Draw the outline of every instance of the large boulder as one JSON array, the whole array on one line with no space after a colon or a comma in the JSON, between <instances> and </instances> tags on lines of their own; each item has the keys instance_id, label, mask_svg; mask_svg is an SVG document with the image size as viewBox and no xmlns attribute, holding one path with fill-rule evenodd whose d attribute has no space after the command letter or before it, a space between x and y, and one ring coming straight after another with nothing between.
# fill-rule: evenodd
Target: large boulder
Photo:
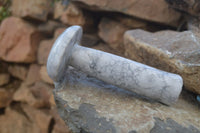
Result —
<instances>
[{"instance_id":1,"label":"large boulder","mask_svg":"<svg viewBox=\"0 0 200 133\"><path fill-rule=\"evenodd\" d=\"M200 43L199 38L195 36L192 32L188 31L180 32L172 31L166 30L168 31L162 31L154 33L147 32L142 30L131 30L126 32L124 36L125 54L127 57L134 60L166 71L176 73L181 75L183 79L185 88L192 91L200 94Z\"/></svg>"},{"instance_id":2,"label":"large boulder","mask_svg":"<svg viewBox=\"0 0 200 133\"><path fill-rule=\"evenodd\" d=\"M42 36L37 30L34 26L19 18L15 17L8 17L1 23L0 30L0 59L3 59L4 61L22 63L27 63L34 62L36 58L36 52L38 45L38 44L43 37Z\"/></svg>"},{"instance_id":3,"label":"large boulder","mask_svg":"<svg viewBox=\"0 0 200 133\"><path fill-rule=\"evenodd\" d=\"M167 106L160 103L155 102L148 99L144 99L136 94L110 85L91 77L89 77L85 74L81 72L71 68L70 67L67 71L62 83L58 83L54 92L56 102L59 114L73 132L96 133L149 133L147 132L155 133L166 132L170 133L179 132L183 133L194 132L200 132L200 116L199 107L197 102L192 95L187 92L183 92L180 97L178 101L172 106Z\"/></svg>"},{"instance_id":4,"label":"large boulder","mask_svg":"<svg viewBox=\"0 0 200 133\"><path fill-rule=\"evenodd\" d=\"M95 10L100 10L116 12L120 12L131 16L136 17L147 20L151 21L165 24L169 25L173 25L173 26L177 25L181 15L172 9L168 7L167 3L163 0L122 0L100 0L102 1L96 0L73 0L75 3L79 2L81 6L85 5L89 5L86 7Z\"/></svg>"}]
</instances>

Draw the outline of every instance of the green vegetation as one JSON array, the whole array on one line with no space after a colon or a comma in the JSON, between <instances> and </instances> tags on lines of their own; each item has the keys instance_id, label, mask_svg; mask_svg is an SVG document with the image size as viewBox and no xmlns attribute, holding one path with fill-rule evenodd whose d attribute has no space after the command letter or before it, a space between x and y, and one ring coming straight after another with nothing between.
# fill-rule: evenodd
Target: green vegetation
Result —
<instances>
[{"instance_id":1,"label":"green vegetation","mask_svg":"<svg viewBox=\"0 0 200 133\"><path fill-rule=\"evenodd\" d=\"M11 12L10 14L9 8L11 4L11 0L0 0L0 24L2 20L9 16L10 16Z\"/></svg>"}]
</instances>

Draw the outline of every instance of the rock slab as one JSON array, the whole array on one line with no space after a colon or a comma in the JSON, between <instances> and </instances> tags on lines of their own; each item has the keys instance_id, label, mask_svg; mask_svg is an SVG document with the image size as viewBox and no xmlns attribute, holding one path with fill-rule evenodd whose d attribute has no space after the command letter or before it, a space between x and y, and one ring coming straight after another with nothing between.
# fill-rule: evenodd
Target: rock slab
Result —
<instances>
[{"instance_id":1,"label":"rock slab","mask_svg":"<svg viewBox=\"0 0 200 133\"><path fill-rule=\"evenodd\" d=\"M124 36L125 54L127 57L134 60L166 71L179 74L182 76L184 83L185 88L194 92L200 94L200 46L199 39L192 32L188 31L181 32L171 31L162 31L154 33L147 32L142 30L131 30L126 32Z\"/></svg>"},{"instance_id":2,"label":"rock slab","mask_svg":"<svg viewBox=\"0 0 200 133\"><path fill-rule=\"evenodd\" d=\"M96 0L72 0L75 2L81 2L81 4L79 5L83 6L83 2L86 5L88 5L87 9L89 8L95 10L102 10L107 11L118 12L126 14L131 16L136 17L147 20L160 23L171 25L177 25L178 22L180 18L180 14L168 7L167 3L163 0L156 0L158 1L152 0L122 0L100 0L102 1Z\"/></svg>"},{"instance_id":3,"label":"rock slab","mask_svg":"<svg viewBox=\"0 0 200 133\"><path fill-rule=\"evenodd\" d=\"M167 132L172 133L176 131L185 133L190 132L200 132L199 123L200 125L200 114L199 110L200 106L198 104L194 99L192 95L187 92L183 92L180 98L177 103L172 106L166 106L156 102L145 99L135 94L105 83L103 82L88 76L72 68L68 68L65 78L62 83L56 85L56 89L54 90L54 94L59 114L73 132L77 133L82 132L89 133L93 132L98 133L136 133L146 133L151 132L149 133Z\"/></svg>"}]
</instances>

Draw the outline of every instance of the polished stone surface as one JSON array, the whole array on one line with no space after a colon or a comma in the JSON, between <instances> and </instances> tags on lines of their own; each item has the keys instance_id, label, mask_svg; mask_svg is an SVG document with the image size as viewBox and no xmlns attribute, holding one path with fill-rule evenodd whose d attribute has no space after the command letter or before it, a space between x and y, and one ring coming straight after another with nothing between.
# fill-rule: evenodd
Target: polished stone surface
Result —
<instances>
[{"instance_id":1,"label":"polished stone surface","mask_svg":"<svg viewBox=\"0 0 200 133\"><path fill-rule=\"evenodd\" d=\"M96 50L76 45L73 50L70 62L69 64L74 67L84 72L89 75L108 83L137 93L144 96L157 100L169 105L176 101L182 89L182 85L183 83L182 78L178 75L165 72L145 65L134 61L130 60L111 54Z\"/></svg>"},{"instance_id":2,"label":"polished stone surface","mask_svg":"<svg viewBox=\"0 0 200 133\"><path fill-rule=\"evenodd\" d=\"M64 75L69 65L70 65L84 72L89 75L108 83L137 93L159 101L169 105L176 101L182 89L183 82L181 76L174 74L165 72L128 59L118 56L89 48L83 47L77 44L80 42L82 35L82 28L78 26L71 26L62 33L58 38L54 44L49 55L47 65L47 70L49 75L55 82L60 83L64 79Z\"/></svg>"}]
</instances>

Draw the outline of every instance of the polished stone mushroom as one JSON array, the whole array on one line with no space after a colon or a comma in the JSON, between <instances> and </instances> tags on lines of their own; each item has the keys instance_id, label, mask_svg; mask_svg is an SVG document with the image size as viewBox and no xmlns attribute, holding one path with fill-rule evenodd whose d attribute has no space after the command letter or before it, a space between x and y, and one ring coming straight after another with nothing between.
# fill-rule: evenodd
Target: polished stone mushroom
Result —
<instances>
[{"instance_id":1,"label":"polished stone mushroom","mask_svg":"<svg viewBox=\"0 0 200 133\"><path fill-rule=\"evenodd\" d=\"M79 26L71 26L62 33L58 38L54 44L49 55L47 63L47 69L49 76L53 79L54 83L61 83L63 79L68 66L69 65L73 67L82 71L90 76L92 76L105 82L128 90L136 93L153 99L161 102L165 104L169 105L173 103L177 100L182 89L183 84L183 80L179 75L166 72L125 58L104 52L84 47L79 45L82 35L82 28Z\"/></svg>"}]
</instances>

